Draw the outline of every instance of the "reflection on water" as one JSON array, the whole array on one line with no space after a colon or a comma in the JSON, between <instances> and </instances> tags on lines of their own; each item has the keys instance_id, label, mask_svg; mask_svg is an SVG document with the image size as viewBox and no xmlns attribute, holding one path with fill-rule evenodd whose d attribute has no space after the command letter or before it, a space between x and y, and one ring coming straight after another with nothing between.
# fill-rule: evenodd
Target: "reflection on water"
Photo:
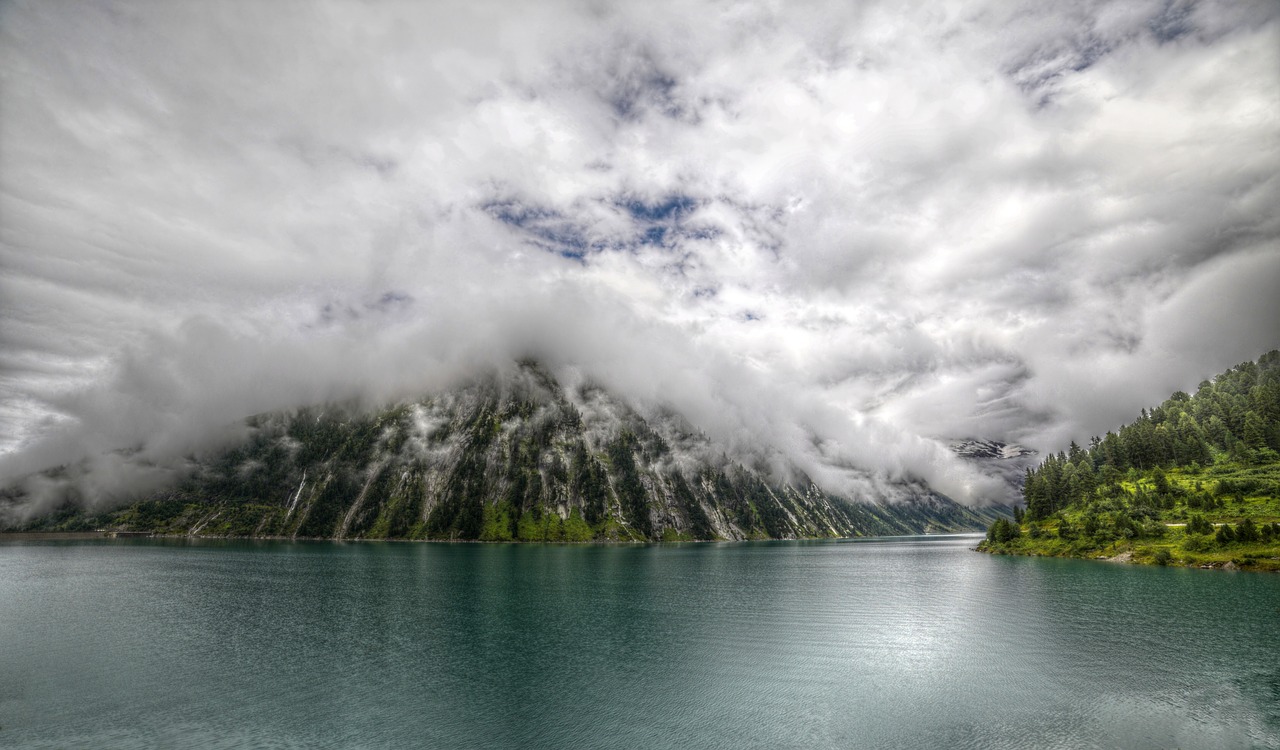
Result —
<instances>
[{"instance_id":1,"label":"reflection on water","mask_svg":"<svg viewBox=\"0 0 1280 750\"><path fill-rule=\"evenodd\" d=\"M914 537L859 541L631 546L559 546L142 541L5 544L0 554L0 746L23 748L273 747L1047 747L1280 747L1280 576L1146 568L1073 561L991 557L970 552L974 537Z\"/></svg>"}]
</instances>

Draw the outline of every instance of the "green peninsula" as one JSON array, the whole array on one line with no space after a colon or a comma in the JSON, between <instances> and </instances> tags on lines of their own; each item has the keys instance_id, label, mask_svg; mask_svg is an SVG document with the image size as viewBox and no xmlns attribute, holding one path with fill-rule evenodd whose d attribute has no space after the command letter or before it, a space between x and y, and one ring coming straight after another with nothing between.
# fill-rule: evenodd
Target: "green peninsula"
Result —
<instances>
[{"instance_id":1,"label":"green peninsula","mask_svg":"<svg viewBox=\"0 0 1280 750\"><path fill-rule=\"evenodd\" d=\"M999 554L1090 558L1160 565L1280 571L1280 351L1271 351L1254 362L1245 362L1201 384L1193 396L1179 391L1155 409L1143 410L1137 420L1101 437L1094 436L1086 449L1073 442L1068 451L1048 456L1037 468L1028 470L1023 485L1024 507L1017 508L1014 520L996 519L978 550Z\"/></svg>"}]
</instances>

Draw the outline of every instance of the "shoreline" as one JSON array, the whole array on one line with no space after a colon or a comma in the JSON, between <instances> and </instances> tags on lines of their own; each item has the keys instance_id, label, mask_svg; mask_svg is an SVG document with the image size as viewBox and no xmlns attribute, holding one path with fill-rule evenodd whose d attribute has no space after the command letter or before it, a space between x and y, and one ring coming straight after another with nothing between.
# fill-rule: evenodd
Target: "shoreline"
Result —
<instances>
[{"instance_id":1,"label":"shoreline","mask_svg":"<svg viewBox=\"0 0 1280 750\"><path fill-rule=\"evenodd\" d=\"M39 531L37 532L0 532L0 543L8 541L44 541L100 539L111 538L107 532L99 531L65 532L49 532Z\"/></svg>"},{"instance_id":2,"label":"shoreline","mask_svg":"<svg viewBox=\"0 0 1280 750\"><path fill-rule=\"evenodd\" d=\"M0 543L28 541L62 541L150 539L218 541L332 542L353 543L404 543L514 545L599 546L635 546L657 544L729 544L767 542L853 541L918 537L979 536L983 530L957 531L940 533L879 536L834 537L830 536L812 537L747 539L644 540L529 541L523 540L419 539L392 538L256 536L224 536L156 533L152 532L122 532L102 530L98 531L63 532L36 531L32 532L0 532Z\"/></svg>"},{"instance_id":3,"label":"shoreline","mask_svg":"<svg viewBox=\"0 0 1280 750\"><path fill-rule=\"evenodd\" d=\"M1131 547L1113 550L1113 554L1062 554L1057 554L1041 549L992 549L985 541L972 551L997 556L1051 558L1126 565L1202 570L1216 570L1226 572L1241 572L1280 573L1280 557L1232 557L1225 559L1197 559L1190 561L1173 558L1162 565L1148 554L1149 550L1136 550Z\"/></svg>"}]
</instances>

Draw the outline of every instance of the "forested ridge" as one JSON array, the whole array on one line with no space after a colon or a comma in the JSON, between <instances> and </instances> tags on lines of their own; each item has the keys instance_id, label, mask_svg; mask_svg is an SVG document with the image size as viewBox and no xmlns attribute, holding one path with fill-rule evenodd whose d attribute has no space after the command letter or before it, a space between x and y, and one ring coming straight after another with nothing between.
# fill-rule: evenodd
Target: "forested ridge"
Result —
<instances>
[{"instance_id":1,"label":"forested ridge","mask_svg":"<svg viewBox=\"0 0 1280 750\"><path fill-rule=\"evenodd\" d=\"M62 507L10 529L26 531L75 531L91 529L199 536L572 542L715 540L860 536L979 529L1008 509L968 509L923 488L903 488L916 493L895 504L856 502L824 492L801 474L786 482L727 458L709 440L671 413L640 414L598 387L584 386L570 392L531 362L513 371L415 401L370 411L332 405L259 415L249 420L247 440L224 451L192 460L191 471L176 487L135 498L102 511L85 511L86 502L70 491ZM0 531L6 503L15 508L24 498L12 491L0 493Z\"/></svg>"},{"instance_id":2,"label":"forested ridge","mask_svg":"<svg viewBox=\"0 0 1280 750\"><path fill-rule=\"evenodd\" d=\"M1116 431L1093 437L1086 448L1073 441L1068 450L1047 456L1037 468L1027 470L1023 486L1024 509L1019 509L1014 521L996 520L982 546L987 551L1075 556L1120 556L1142 562L1280 569L1280 351L1270 351L1255 362L1244 362L1209 380L1202 381L1194 394L1179 392Z\"/></svg>"}]
</instances>

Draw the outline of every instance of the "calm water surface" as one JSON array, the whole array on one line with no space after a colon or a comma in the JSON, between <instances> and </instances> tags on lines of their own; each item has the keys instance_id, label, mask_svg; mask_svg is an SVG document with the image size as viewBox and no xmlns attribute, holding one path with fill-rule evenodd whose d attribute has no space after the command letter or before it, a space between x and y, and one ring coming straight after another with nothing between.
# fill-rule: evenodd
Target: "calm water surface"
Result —
<instances>
[{"instance_id":1,"label":"calm water surface","mask_svg":"<svg viewBox=\"0 0 1280 750\"><path fill-rule=\"evenodd\" d=\"M1280 576L987 556L970 552L976 537L916 537L846 542L657 545L640 547L138 541L29 542L0 544L0 748L713 748L1280 748Z\"/></svg>"}]
</instances>

